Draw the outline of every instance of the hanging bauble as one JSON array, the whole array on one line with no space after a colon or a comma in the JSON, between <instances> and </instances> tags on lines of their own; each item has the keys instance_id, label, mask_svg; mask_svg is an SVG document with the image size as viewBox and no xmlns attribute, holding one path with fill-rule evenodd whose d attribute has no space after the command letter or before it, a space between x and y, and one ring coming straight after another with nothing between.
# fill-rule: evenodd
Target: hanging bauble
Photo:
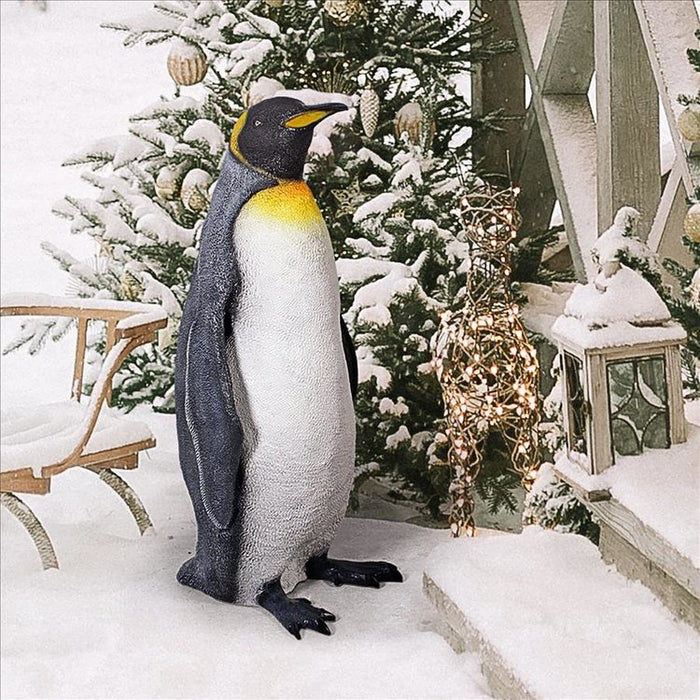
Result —
<instances>
[{"instance_id":1,"label":"hanging bauble","mask_svg":"<svg viewBox=\"0 0 700 700\"><path fill-rule=\"evenodd\" d=\"M684 220L684 230L689 239L695 243L700 243L700 203L696 203L689 208Z\"/></svg>"},{"instance_id":2,"label":"hanging bauble","mask_svg":"<svg viewBox=\"0 0 700 700\"><path fill-rule=\"evenodd\" d=\"M175 39L172 46L167 59L168 72L176 84L180 86L187 86L197 84L203 80L208 68L207 59L202 49L196 44L190 43L180 39Z\"/></svg>"},{"instance_id":3,"label":"hanging bauble","mask_svg":"<svg viewBox=\"0 0 700 700\"><path fill-rule=\"evenodd\" d=\"M155 182L155 189L157 196L161 199L166 201L173 200L177 198L180 190L179 186L180 172L178 168L171 166L165 166L159 170Z\"/></svg>"},{"instance_id":4,"label":"hanging bauble","mask_svg":"<svg viewBox=\"0 0 700 700\"><path fill-rule=\"evenodd\" d=\"M394 120L396 137L400 138L403 133L407 134L411 142L416 145L420 143L421 135L421 129L423 121L423 111L421 105L416 102L409 102L401 107L397 112Z\"/></svg>"},{"instance_id":5,"label":"hanging bauble","mask_svg":"<svg viewBox=\"0 0 700 700\"><path fill-rule=\"evenodd\" d=\"M679 130L684 139L691 142L696 142L700 141L700 105L692 105L685 108L680 114L677 122Z\"/></svg>"},{"instance_id":6,"label":"hanging bauble","mask_svg":"<svg viewBox=\"0 0 700 700\"><path fill-rule=\"evenodd\" d=\"M359 106L360 119L365 135L370 138L374 135L378 122L379 115L380 101L378 94L371 88L366 88L360 93Z\"/></svg>"},{"instance_id":7,"label":"hanging bauble","mask_svg":"<svg viewBox=\"0 0 700 700\"><path fill-rule=\"evenodd\" d=\"M209 202L207 191L213 180L209 173L199 168L196 168L189 171L182 182L180 198L185 207L194 213L198 213L207 208Z\"/></svg>"},{"instance_id":8,"label":"hanging bauble","mask_svg":"<svg viewBox=\"0 0 700 700\"><path fill-rule=\"evenodd\" d=\"M324 10L330 19L338 26L347 26L368 16L365 4L362 0L325 0L324 5Z\"/></svg>"}]
</instances>

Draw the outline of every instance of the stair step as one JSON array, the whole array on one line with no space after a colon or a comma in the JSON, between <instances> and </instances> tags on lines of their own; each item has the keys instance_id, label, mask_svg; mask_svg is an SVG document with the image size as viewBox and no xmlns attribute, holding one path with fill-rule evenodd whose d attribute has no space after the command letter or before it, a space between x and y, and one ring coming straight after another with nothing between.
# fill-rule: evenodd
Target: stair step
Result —
<instances>
[{"instance_id":1,"label":"stair step","mask_svg":"<svg viewBox=\"0 0 700 700\"><path fill-rule=\"evenodd\" d=\"M519 535L454 539L439 546L429 557L424 574L424 590L450 629L448 640L480 654L484 673L495 696L502 698L630 698L697 697L700 680L700 638L692 628L676 619L643 585L625 578L603 562L596 547L582 536L549 532L531 526Z\"/></svg>"}]
</instances>

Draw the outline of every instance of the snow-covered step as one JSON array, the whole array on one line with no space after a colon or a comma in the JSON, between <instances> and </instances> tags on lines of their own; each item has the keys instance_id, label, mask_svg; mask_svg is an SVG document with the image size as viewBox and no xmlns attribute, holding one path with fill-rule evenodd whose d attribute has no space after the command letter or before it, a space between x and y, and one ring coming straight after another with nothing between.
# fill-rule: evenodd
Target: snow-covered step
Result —
<instances>
[{"instance_id":1,"label":"snow-covered step","mask_svg":"<svg viewBox=\"0 0 700 700\"><path fill-rule=\"evenodd\" d=\"M429 557L424 573L424 591L451 630L451 642L480 654L483 671L496 698L630 698L697 697L700 686L700 638L692 628L676 619L642 584L628 580L601 561L597 547L581 536L556 533L533 527L518 535L454 539L440 545Z\"/></svg>"},{"instance_id":2,"label":"snow-covered step","mask_svg":"<svg viewBox=\"0 0 700 700\"><path fill-rule=\"evenodd\" d=\"M691 423L687 426L688 442L674 445L669 449L650 449L640 455L616 457L616 463L602 473L594 476L588 474L562 454L554 466L555 473L570 485L601 526L600 551L604 560L615 565L619 572L646 585L677 617L686 621L700 633L700 488L700 426ZM687 417L692 421L700 422L700 402L686 405Z\"/></svg>"}]
</instances>

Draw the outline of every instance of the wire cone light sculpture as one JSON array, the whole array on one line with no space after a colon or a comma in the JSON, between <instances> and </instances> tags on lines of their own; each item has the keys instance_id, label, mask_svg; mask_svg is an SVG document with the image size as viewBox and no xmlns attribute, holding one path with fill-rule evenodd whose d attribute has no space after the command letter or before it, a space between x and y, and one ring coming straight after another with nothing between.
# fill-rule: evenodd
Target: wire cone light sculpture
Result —
<instances>
[{"instance_id":1,"label":"wire cone light sculpture","mask_svg":"<svg viewBox=\"0 0 700 700\"><path fill-rule=\"evenodd\" d=\"M499 431L511 449L512 466L520 473L525 488L529 489L539 466L538 449L538 364L535 349L529 341L511 294L510 246L522 221L515 205L519 189L511 187L499 191L487 184L482 184L461 199L461 218L471 251L464 308L456 312L445 312L432 342L433 364L442 388L445 407L446 434L450 442L448 457L453 476L449 491L451 496L450 527L454 537L475 533L473 487L481 467L485 440L491 431Z\"/></svg>"}]
</instances>

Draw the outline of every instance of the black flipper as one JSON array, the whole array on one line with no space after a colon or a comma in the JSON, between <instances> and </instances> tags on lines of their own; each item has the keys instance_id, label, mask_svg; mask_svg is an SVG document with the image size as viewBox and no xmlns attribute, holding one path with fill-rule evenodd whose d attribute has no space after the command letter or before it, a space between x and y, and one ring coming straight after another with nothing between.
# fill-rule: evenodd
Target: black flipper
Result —
<instances>
[{"instance_id":1,"label":"black flipper","mask_svg":"<svg viewBox=\"0 0 700 700\"><path fill-rule=\"evenodd\" d=\"M257 192L277 184L247 168L227 151L208 214L202 229L200 248L179 331L175 374L177 425L181 468L193 503L198 526L197 557L181 569L180 580L218 597L231 596L229 571L232 545L229 529L234 516L235 493L243 440L241 425L234 406L232 386L226 358L225 320L235 299L237 279L233 242L233 227L243 205Z\"/></svg>"},{"instance_id":2,"label":"black flipper","mask_svg":"<svg viewBox=\"0 0 700 700\"><path fill-rule=\"evenodd\" d=\"M357 358L353 342L343 317L340 317L341 333L344 353L348 370L351 391L353 400L356 398L358 386L358 367Z\"/></svg>"},{"instance_id":3,"label":"black flipper","mask_svg":"<svg viewBox=\"0 0 700 700\"><path fill-rule=\"evenodd\" d=\"M234 298L237 276L233 246L233 227L241 208L253 194L276 183L252 171L227 152L202 231L199 253L179 332L176 367L178 428L179 438L192 443L197 470L198 487L204 509L212 523L219 529L226 529L232 520L237 467L239 463L243 436L235 408L225 349L225 317Z\"/></svg>"}]
</instances>

